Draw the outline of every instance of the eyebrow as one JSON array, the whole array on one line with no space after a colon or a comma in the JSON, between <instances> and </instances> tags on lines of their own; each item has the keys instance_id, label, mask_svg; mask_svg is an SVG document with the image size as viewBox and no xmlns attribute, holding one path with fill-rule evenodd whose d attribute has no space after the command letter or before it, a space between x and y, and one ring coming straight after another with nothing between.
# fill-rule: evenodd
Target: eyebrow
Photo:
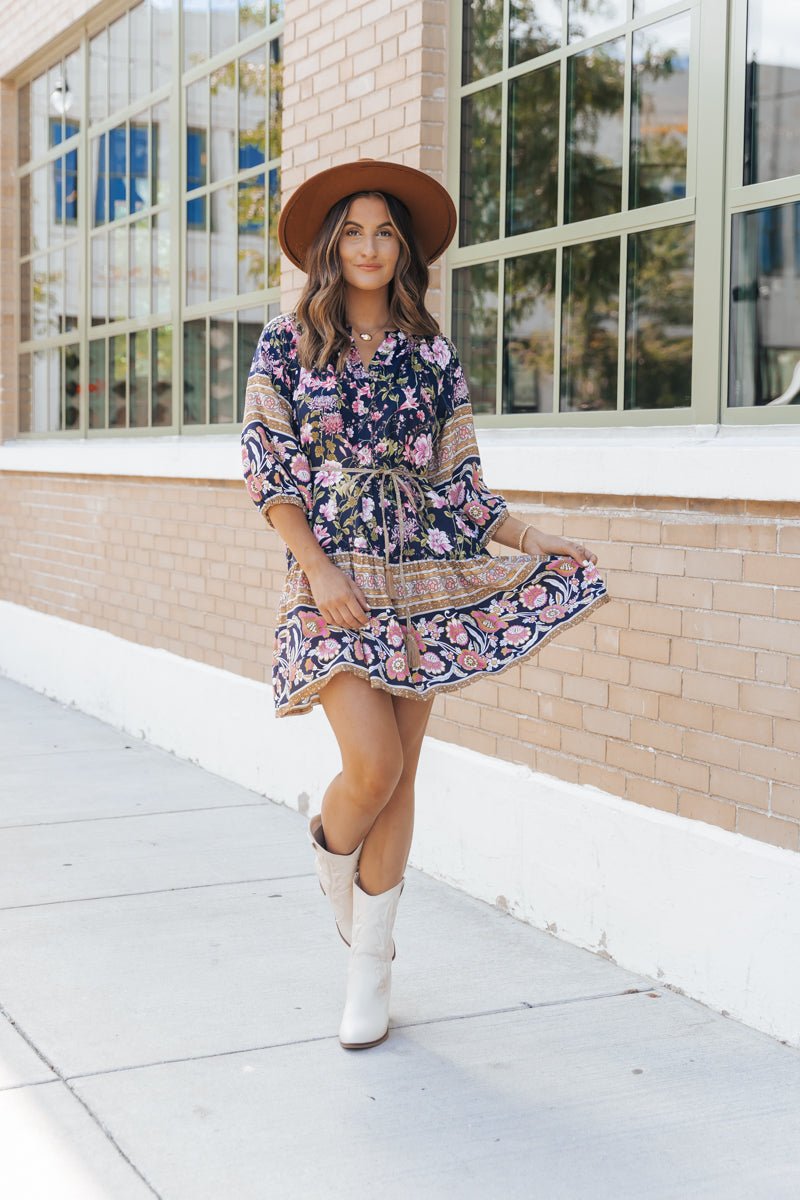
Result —
<instances>
[{"instance_id":1,"label":"eyebrow","mask_svg":"<svg viewBox=\"0 0 800 1200\"><path fill-rule=\"evenodd\" d=\"M361 224L352 220L348 219L345 223L347 225L353 225L359 228L364 228ZM392 226L390 221L386 221L381 223L376 228L382 228L385 226L393 227Z\"/></svg>"}]
</instances>

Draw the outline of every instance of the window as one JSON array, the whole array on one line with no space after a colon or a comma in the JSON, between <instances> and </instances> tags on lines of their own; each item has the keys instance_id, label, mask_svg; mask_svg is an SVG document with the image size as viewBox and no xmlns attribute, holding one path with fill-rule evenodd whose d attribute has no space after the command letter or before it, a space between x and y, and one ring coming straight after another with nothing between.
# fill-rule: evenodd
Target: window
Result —
<instances>
[{"instance_id":1,"label":"window","mask_svg":"<svg viewBox=\"0 0 800 1200\"><path fill-rule=\"evenodd\" d=\"M177 7L162 0L144 0L105 24L94 22L85 41L19 89L19 128L21 335L19 362L20 432L164 432L237 423L242 417L244 383L263 322L279 308L279 264L276 227L280 199L281 5L257 0L185 0ZM175 145L180 139L186 147L184 178Z\"/></svg>"}]
</instances>

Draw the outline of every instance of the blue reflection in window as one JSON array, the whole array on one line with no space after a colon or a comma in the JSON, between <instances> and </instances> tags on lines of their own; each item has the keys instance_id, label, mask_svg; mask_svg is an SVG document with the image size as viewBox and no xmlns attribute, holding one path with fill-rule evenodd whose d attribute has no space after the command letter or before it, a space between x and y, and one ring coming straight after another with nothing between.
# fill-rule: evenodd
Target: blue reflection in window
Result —
<instances>
[{"instance_id":1,"label":"blue reflection in window","mask_svg":"<svg viewBox=\"0 0 800 1200\"><path fill-rule=\"evenodd\" d=\"M77 224L77 201L78 193L77 180L78 158L77 147L66 153L63 158L55 160L53 164L55 197L54 210L56 223ZM50 146L59 145L79 132L79 124L66 122L63 127L60 118L50 118Z\"/></svg>"},{"instance_id":2,"label":"blue reflection in window","mask_svg":"<svg viewBox=\"0 0 800 1200\"><path fill-rule=\"evenodd\" d=\"M148 127L141 125L126 126L122 125L99 137L98 158L98 181L95 199L95 223L100 224L140 210L150 204L150 182L148 144ZM108 214L106 210L106 200L108 200Z\"/></svg>"},{"instance_id":3,"label":"blue reflection in window","mask_svg":"<svg viewBox=\"0 0 800 1200\"><path fill-rule=\"evenodd\" d=\"M206 180L206 135L203 129L187 128L187 172L186 187L189 192L204 185ZM187 228L205 229L206 221L206 201L204 196L187 202L186 210Z\"/></svg>"}]
</instances>

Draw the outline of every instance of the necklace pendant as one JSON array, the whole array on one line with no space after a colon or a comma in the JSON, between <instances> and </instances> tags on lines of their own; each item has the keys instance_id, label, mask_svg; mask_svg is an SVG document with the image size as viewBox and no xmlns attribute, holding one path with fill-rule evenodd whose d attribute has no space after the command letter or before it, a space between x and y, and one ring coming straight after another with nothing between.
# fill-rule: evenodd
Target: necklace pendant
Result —
<instances>
[{"instance_id":1,"label":"necklace pendant","mask_svg":"<svg viewBox=\"0 0 800 1200\"><path fill-rule=\"evenodd\" d=\"M363 332L359 334L360 339L366 341L372 341L372 334Z\"/></svg>"}]
</instances>

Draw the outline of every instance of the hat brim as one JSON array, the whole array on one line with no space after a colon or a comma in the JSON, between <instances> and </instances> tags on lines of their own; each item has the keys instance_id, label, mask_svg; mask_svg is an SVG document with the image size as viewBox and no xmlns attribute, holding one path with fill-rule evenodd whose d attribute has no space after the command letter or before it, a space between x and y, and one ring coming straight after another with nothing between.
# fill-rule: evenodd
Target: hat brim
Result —
<instances>
[{"instance_id":1,"label":"hat brim","mask_svg":"<svg viewBox=\"0 0 800 1200\"><path fill-rule=\"evenodd\" d=\"M428 263L435 261L444 251L454 236L458 216L453 201L443 186L424 172L398 163L369 159L362 159L320 171L301 184L283 206L278 223L278 240L284 252L294 264L304 270L307 252L332 205L344 197L361 191L378 191L391 194L404 203L410 213L413 227L420 249Z\"/></svg>"}]
</instances>

